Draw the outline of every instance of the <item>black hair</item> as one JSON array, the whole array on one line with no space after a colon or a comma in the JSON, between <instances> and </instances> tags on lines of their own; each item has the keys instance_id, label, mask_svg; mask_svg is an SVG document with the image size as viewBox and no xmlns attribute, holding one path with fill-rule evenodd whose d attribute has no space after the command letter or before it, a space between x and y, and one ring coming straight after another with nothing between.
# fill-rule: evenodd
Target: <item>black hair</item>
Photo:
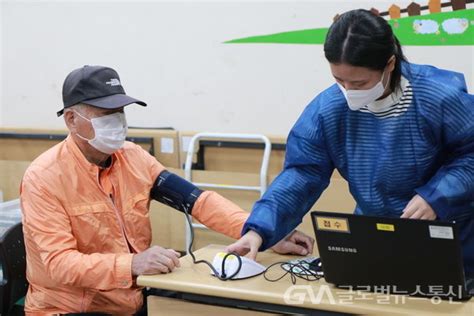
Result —
<instances>
[{"instance_id":1,"label":"black hair","mask_svg":"<svg viewBox=\"0 0 474 316\"><path fill-rule=\"evenodd\" d=\"M367 10L359 9L346 12L341 15L336 17L334 22L329 29L326 38L324 45L324 50L326 58L330 63L337 64L345 63L353 66L364 67L374 70L383 71L392 55L395 55L395 65L390 82L390 87L393 92L400 87L401 75L401 65L402 61L408 61L404 55L399 41L393 33L392 29L385 19Z\"/></svg>"}]
</instances>

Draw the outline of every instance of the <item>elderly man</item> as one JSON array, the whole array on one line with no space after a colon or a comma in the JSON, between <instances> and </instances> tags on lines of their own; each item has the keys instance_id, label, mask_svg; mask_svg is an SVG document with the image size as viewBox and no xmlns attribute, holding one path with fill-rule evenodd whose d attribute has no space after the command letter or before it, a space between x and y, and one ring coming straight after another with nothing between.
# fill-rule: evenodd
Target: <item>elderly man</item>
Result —
<instances>
[{"instance_id":1,"label":"elderly man","mask_svg":"<svg viewBox=\"0 0 474 316\"><path fill-rule=\"evenodd\" d=\"M64 120L70 133L65 140L39 156L26 171L21 186L21 201L27 259L27 277L30 284L25 305L26 314L54 314L92 312L116 314L134 314L142 308L143 301L142 290L134 282L136 275L166 273L179 266L179 252L156 246L151 246L151 227L149 217L150 198L166 203L181 211L187 208L191 215L210 228L234 238L238 238L248 214L236 205L214 192L200 190L188 182L169 172L153 157L140 147L125 140L127 129L124 107L133 103L146 104L125 94L118 75L113 69L100 66L85 66L70 72L63 85L64 108L58 112L58 116L64 114ZM273 248L280 253L292 252L304 255L312 251L313 239L296 231Z\"/></svg>"}]
</instances>

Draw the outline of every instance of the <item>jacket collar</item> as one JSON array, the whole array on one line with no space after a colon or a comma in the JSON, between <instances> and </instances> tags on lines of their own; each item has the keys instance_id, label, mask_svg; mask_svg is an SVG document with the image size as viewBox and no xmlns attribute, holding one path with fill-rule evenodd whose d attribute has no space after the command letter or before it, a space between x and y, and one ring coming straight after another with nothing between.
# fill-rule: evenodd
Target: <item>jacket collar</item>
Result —
<instances>
[{"instance_id":1,"label":"jacket collar","mask_svg":"<svg viewBox=\"0 0 474 316\"><path fill-rule=\"evenodd\" d=\"M86 171L96 176L102 168L88 161L74 140L70 133L65 140L67 151L73 156L73 158L77 164L81 169ZM113 165L116 159L115 154L111 155L112 160L110 166L107 168L112 168Z\"/></svg>"}]
</instances>

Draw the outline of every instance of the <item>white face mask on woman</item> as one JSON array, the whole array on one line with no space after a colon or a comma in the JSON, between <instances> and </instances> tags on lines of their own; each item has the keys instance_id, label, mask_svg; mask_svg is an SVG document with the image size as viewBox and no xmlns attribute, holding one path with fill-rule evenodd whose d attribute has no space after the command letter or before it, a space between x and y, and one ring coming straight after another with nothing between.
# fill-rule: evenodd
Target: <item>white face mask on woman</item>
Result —
<instances>
[{"instance_id":1,"label":"white face mask on woman","mask_svg":"<svg viewBox=\"0 0 474 316\"><path fill-rule=\"evenodd\" d=\"M85 140L96 149L101 152L110 155L122 147L125 141L128 128L124 112L119 112L95 118L89 119L85 117L76 111L73 111L82 118L90 122L91 122L95 135L94 139L88 139L78 134L75 135Z\"/></svg>"},{"instance_id":2,"label":"white face mask on woman","mask_svg":"<svg viewBox=\"0 0 474 316\"><path fill-rule=\"evenodd\" d=\"M348 105L350 109L355 111L371 103L381 97L384 93L386 87L383 86L383 81L385 73L385 70L383 71L381 80L373 87L369 89L365 90L346 90L341 84L337 83L337 84L344 95L347 101ZM386 86L388 86L390 79L389 79Z\"/></svg>"}]
</instances>

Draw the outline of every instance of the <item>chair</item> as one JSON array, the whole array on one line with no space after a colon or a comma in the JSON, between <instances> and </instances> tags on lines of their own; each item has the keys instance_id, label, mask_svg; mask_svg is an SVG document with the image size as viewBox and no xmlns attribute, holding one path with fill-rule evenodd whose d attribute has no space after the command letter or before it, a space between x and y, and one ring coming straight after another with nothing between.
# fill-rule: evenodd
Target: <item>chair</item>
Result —
<instances>
[{"instance_id":1,"label":"chair","mask_svg":"<svg viewBox=\"0 0 474 316\"><path fill-rule=\"evenodd\" d=\"M6 231L3 236L0 236L0 266L3 270L3 274L0 279L0 315L7 315L14 306L17 301L26 295L28 284L26 277L26 258L22 228L22 223L17 223Z\"/></svg>"},{"instance_id":2,"label":"chair","mask_svg":"<svg viewBox=\"0 0 474 316\"><path fill-rule=\"evenodd\" d=\"M269 139L265 135L257 134L239 134L217 133L198 133L191 138L188 147L186 160L184 170L186 180L201 188L208 189L226 189L248 191L255 191L259 192L262 197L268 187L268 179L267 175L272 145ZM212 183L200 183L192 182L192 162L196 144L198 144L200 139L234 140L256 140L262 142L264 145L263 157L260 172L260 186L234 185L227 185ZM202 229L208 229L204 224L191 223L190 228L187 224L187 217L185 223L186 230L185 241L186 241L185 250L188 254L192 243L192 238L191 229L197 228Z\"/></svg>"}]
</instances>

